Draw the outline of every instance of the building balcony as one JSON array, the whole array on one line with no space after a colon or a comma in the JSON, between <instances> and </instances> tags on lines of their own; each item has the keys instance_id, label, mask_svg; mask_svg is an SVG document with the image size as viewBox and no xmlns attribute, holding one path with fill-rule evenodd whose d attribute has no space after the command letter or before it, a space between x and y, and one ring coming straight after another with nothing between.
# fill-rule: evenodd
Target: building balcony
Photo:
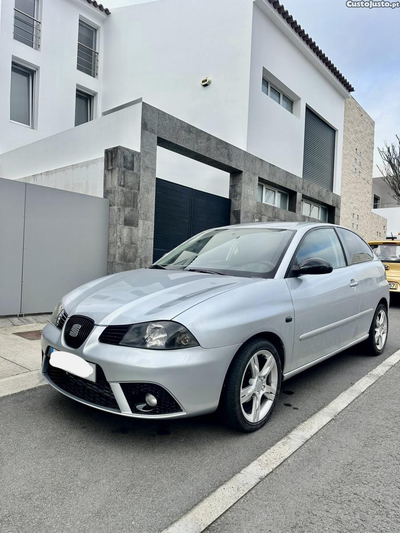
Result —
<instances>
[{"instance_id":1,"label":"building balcony","mask_svg":"<svg viewBox=\"0 0 400 533\"><path fill-rule=\"evenodd\" d=\"M77 69L93 77L97 77L98 71L98 52L82 43L78 42L77 67Z\"/></svg>"},{"instance_id":2,"label":"building balcony","mask_svg":"<svg viewBox=\"0 0 400 533\"><path fill-rule=\"evenodd\" d=\"M36 50L40 50L41 32L41 22L37 19L26 13L14 7L14 39Z\"/></svg>"}]
</instances>

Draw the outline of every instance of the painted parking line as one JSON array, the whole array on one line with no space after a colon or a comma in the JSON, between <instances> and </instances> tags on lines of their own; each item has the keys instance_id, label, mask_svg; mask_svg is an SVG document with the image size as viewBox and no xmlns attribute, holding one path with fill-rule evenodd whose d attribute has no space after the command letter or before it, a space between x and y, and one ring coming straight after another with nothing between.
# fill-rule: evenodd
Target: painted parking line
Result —
<instances>
[{"instance_id":1,"label":"painted parking line","mask_svg":"<svg viewBox=\"0 0 400 533\"><path fill-rule=\"evenodd\" d=\"M365 391L379 379L391 368L400 361L400 349L341 394L329 404L296 428L280 441L237 474L213 492L182 517L162 532L164 533L201 533L231 507L265 478L331 421Z\"/></svg>"},{"instance_id":2,"label":"painted parking line","mask_svg":"<svg viewBox=\"0 0 400 533\"><path fill-rule=\"evenodd\" d=\"M43 377L40 370L36 370L38 371L33 371L6 378L0 379L0 398L6 396L18 393L27 390L40 386L47 384L47 383Z\"/></svg>"}]
</instances>

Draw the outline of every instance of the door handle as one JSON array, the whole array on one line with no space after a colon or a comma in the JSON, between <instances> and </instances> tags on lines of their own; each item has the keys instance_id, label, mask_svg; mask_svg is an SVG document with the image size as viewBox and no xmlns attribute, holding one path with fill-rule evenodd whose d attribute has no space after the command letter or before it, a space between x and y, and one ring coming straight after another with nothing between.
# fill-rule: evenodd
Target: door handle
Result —
<instances>
[{"instance_id":1,"label":"door handle","mask_svg":"<svg viewBox=\"0 0 400 533\"><path fill-rule=\"evenodd\" d=\"M354 288L358 286L358 281L357 281L353 279L350 282L350 287Z\"/></svg>"}]
</instances>

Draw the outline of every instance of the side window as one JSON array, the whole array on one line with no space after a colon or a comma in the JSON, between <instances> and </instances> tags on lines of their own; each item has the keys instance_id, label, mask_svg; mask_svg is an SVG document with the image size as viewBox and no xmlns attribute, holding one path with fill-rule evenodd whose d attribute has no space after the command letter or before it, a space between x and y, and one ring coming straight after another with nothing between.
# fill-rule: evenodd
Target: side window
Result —
<instances>
[{"instance_id":1,"label":"side window","mask_svg":"<svg viewBox=\"0 0 400 533\"><path fill-rule=\"evenodd\" d=\"M341 239L347 255L349 265L352 265L369 261L372 261L374 258L373 253L370 248L359 236L352 232L348 230L340 228L337 228L337 230Z\"/></svg>"},{"instance_id":2,"label":"side window","mask_svg":"<svg viewBox=\"0 0 400 533\"><path fill-rule=\"evenodd\" d=\"M296 255L296 262L299 266L304 260L311 258L318 258L326 260L334 269L346 266L345 258L338 237L333 229L323 228L325 229L317 229L312 231L306 235Z\"/></svg>"}]
</instances>

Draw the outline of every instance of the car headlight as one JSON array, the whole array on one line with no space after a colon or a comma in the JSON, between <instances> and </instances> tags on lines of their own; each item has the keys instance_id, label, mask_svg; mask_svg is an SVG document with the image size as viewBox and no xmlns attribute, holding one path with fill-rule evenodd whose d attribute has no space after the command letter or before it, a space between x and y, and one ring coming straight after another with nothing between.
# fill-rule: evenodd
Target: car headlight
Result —
<instances>
[{"instance_id":1,"label":"car headlight","mask_svg":"<svg viewBox=\"0 0 400 533\"><path fill-rule=\"evenodd\" d=\"M141 348L160 350L169 350L180 349L198 346L198 342L195 338L185 327L178 323L167 321L152 322L137 324L133 325L124 336L119 345Z\"/></svg>"},{"instance_id":2,"label":"car headlight","mask_svg":"<svg viewBox=\"0 0 400 533\"><path fill-rule=\"evenodd\" d=\"M58 327L59 325L59 320L61 316L64 312L64 309L62 305L62 304L61 300L55 308L50 318L50 320L54 325Z\"/></svg>"}]
</instances>

